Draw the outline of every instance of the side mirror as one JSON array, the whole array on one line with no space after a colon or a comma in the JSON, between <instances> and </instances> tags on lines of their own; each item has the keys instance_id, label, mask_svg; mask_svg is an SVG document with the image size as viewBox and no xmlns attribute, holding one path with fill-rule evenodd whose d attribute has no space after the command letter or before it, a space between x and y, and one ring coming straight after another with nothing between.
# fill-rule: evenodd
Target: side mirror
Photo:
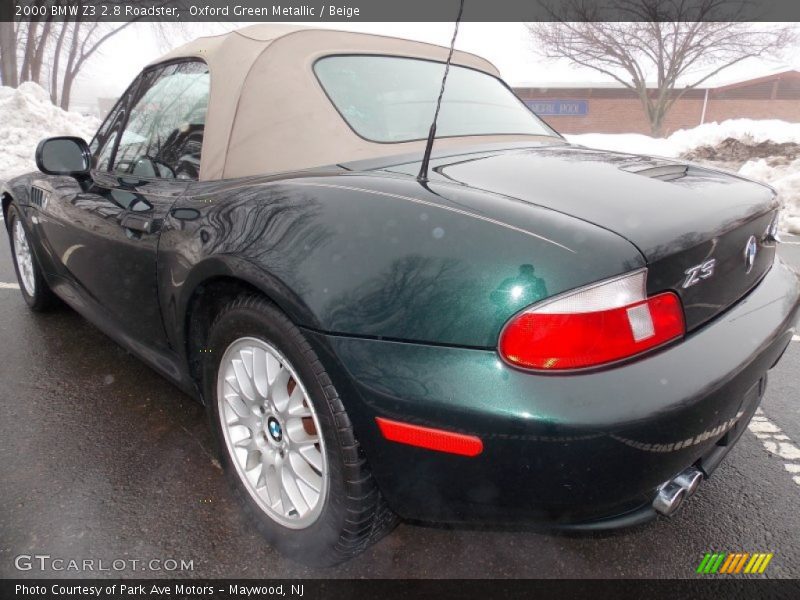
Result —
<instances>
[{"instance_id":1,"label":"side mirror","mask_svg":"<svg viewBox=\"0 0 800 600\"><path fill-rule=\"evenodd\" d=\"M46 174L55 175L68 175L78 177L87 175L91 167L91 155L88 145L82 138L76 137L63 136L44 139L38 144L35 155L36 163L39 170Z\"/></svg>"}]
</instances>

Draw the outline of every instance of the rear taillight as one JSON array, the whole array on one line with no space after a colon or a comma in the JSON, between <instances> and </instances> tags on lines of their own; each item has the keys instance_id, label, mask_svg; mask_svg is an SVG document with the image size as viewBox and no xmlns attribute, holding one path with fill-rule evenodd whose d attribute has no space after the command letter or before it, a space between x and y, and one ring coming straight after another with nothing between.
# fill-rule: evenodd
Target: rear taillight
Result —
<instances>
[{"instance_id":1,"label":"rear taillight","mask_svg":"<svg viewBox=\"0 0 800 600\"><path fill-rule=\"evenodd\" d=\"M499 352L506 361L519 367L549 371L593 367L629 358L682 336L685 332L681 302L676 294L668 292L646 297L646 268L633 273L585 287L534 306L514 316L504 327L499 339Z\"/></svg>"}]
</instances>

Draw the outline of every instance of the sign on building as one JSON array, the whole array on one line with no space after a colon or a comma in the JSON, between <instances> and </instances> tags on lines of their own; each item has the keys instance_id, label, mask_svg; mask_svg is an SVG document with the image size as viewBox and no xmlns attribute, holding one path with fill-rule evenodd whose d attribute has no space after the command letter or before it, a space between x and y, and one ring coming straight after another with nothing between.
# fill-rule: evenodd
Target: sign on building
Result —
<instances>
[{"instance_id":1,"label":"sign on building","mask_svg":"<svg viewBox=\"0 0 800 600\"><path fill-rule=\"evenodd\" d=\"M588 115L588 102L584 100L530 100L523 100L527 106L535 113L540 116L584 116Z\"/></svg>"}]
</instances>

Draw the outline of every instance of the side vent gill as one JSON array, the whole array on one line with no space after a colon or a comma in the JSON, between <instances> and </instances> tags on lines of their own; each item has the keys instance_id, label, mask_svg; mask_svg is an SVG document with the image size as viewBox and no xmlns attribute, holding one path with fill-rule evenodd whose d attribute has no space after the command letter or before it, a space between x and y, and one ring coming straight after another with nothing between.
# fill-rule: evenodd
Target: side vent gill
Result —
<instances>
[{"instance_id":1,"label":"side vent gill","mask_svg":"<svg viewBox=\"0 0 800 600\"><path fill-rule=\"evenodd\" d=\"M30 203L40 208L44 206L45 193L43 189L33 186L32 185L30 193Z\"/></svg>"}]
</instances>

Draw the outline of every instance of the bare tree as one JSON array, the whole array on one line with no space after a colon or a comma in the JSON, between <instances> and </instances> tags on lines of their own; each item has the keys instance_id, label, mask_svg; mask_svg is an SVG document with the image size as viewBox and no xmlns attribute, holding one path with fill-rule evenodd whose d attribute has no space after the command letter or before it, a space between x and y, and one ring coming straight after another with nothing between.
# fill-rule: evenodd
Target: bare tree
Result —
<instances>
[{"instance_id":1,"label":"bare tree","mask_svg":"<svg viewBox=\"0 0 800 600\"><path fill-rule=\"evenodd\" d=\"M26 80L39 81L52 26L52 15L48 12L46 16L34 15L26 22L15 22L10 17L8 21L0 22L0 62L3 66L0 70L0 84L15 87ZM36 0L30 5L38 7L44 5L44 0Z\"/></svg>"},{"instance_id":2,"label":"bare tree","mask_svg":"<svg viewBox=\"0 0 800 600\"><path fill-rule=\"evenodd\" d=\"M62 31L63 40L59 38L54 57L54 66L52 70L51 96L53 103L58 103L63 109L68 110L73 86L75 79L86 63L99 49L110 38L138 20L133 19L122 23L106 23L79 21L66 22ZM174 46L176 40L191 38L191 28L184 23L171 23L153 22L149 24L159 47L164 50ZM66 60L61 68L58 61L63 53ZM60 89L56 80L61 77Z\"/></svg>"},{"instance_id":3,"label":"bare tree","mask_svg":"<svg viewBox=\"0 0 800 600\"><path fill-rule=\"evenodd\" d=\"M15 87L26 81L32 81L49 86L51 101L68 110L74 80L85 64L108 39L130 25L132 21L120 23L104 23L84 21L74 17L58 22L48 17L34 17L27 23L0 22L0 84ZM48 82L42 82L43 68L49 62L50 71Z\"/></svg>"},{"instance_id":4,"label":"bare tree","mask_svg":"<svg viewBox=\"0 0 800 600\"><path fill-rule=\"evenodd\" d=\"M33 15L28 23L20 23L17 35L18 40L24 37L25 42L19 49L22 59L19 75L19 81L39 81L45 56L45 51L49 42L53 21L52 13L48 11L47 16ZM43 5L42 0L36 0L32 5L37 6Z\"/></svg>"},{"instance_id":5,"label":"bare tree","mask_svg":"<svg viewBox=\"0 0 800 600\"><path fill-rule=\"evenodd\" d=\"M122 23L107 24L96 22L73 21L62 24L67 31L68 47L66 54L66 61L60 74L61 78L60 92L58 102L63 109L68 110L70 102L72 87L76 77L86 62L102 45L106 41L134 22L130 21ZM52 70L53 84L51 91L51 98L57 86L57 78L59 74L58 62ZM61 53L60 48L56 55L56 60Z\"/></svg>"},{"instance_id":6,"label":"bare tree","mask_svg":"<svg viewBox=\"0 0 800 600\"><path fill-rule=\"evenodd\" d=\"M538 53L547 58L567 59L576 65L589 68L609 76L637 94L651 127L652 135L662 135L664 119L675 102L688 90L696 87L714 75L748 58L768 55L773 58L798 42L797 29L787 24L742 22L738 19L753 6L744 0L612 0L605 6L606 12L596 4L586 3L581 0L564 0L549 12L555 21L527 24ZM602 20L610 17L630 19L626 21Z\"/></svg>"},{"instance_id":7,"label":"bare tree","mask_svg":"<svg viewBox=\"0 0 800 600\"><path fill-rule=\"evenodd\" d=\"M75 80L87 63L109 39L139 19L122 22L101 22L85 20L81 12L56 19L49 10L46 16L32 16L28 22L13 22L14 19L0 20L0 84L15 87L26 81L34 81L49 89L52 102L68 110ZM175 24L154 22L149 24L154 32L159 45L167 46L175 40L187 37L189 28L182 24ZM35 0L34 5L60 5L63 0ZM183 5L185 0L163 0L162 4ZM124 0L106 0L108 4ZM47 66L49 73L44 72Z\"/></svg>"},{"instance_id":8,"label":"bare tree","mask_svg":"<svg viewBox=\"0 0 800 600\"><path fill-rule=\"evenodd\" d=\"M0 83L6 86L17 87L19 80L18 75L16 37L17 25L12 21L0 21Z\"/></svg>"}]
</instances>

